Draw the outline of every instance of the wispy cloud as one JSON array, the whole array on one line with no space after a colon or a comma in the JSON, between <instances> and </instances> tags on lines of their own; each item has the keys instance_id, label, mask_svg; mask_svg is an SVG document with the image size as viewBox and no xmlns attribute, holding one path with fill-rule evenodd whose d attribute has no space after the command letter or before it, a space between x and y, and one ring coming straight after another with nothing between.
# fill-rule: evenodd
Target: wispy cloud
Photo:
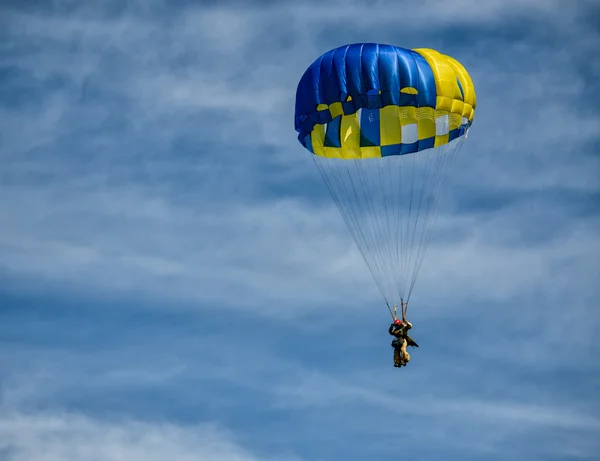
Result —
<instances>
[{"instance_id":1,"label":"wispy cloud","mask_svg":"<svg viewBox=\"0 0 600 461\"><path fill-rule=\"evenodd\" d=\"M358 409L368 419L373 432L380 431L382 436L402 437L409 448L424 451L422 447L435 443L444 447L439 453L468 453L472 456L488 455L492 459L500 459L504 456L554 456L558 458L565 456L575 456L582 459L592 459L598 446L591 436L600 429L600 420L580 403L574 406L565 403L529 404L524 400L535 400L534 395L527 393L513 400L491 397L476 399L460 397L460 388L447 387L436 394L419 390L427 384L427 377L421 374L403 379L402 390L390 388L383 390L379 384L380 376L364 378L359 386L349 384L345 380L337 380L312 373L293 384L281 388L280 404L287 408L318 408L332 416L345 414L349 405ZM557 440L539 443L539 433L554 433ZM371 420L373 408L379 408L379 419ZM354 423L347 421L342 430L354 430ZM517 440L525 437L530 441L529 445L516 444ZM403 421L399 428L394 421Z\"/></svg>"},{"instance_id":2,"label":"wispy cloud","mask_svg":"<svg viewBox=\"0 0 600 461\"><path fill-rule=\"evenodd\" d=\"M33 459L43 461L70 461L88 459L146 461L172 459L183 460L248 461L268 458L250 453L244 449L232 434L220 428L210 424L185 427L166 422L154 424L136 421L108 421L96 420L79 414L63 413L58 414L6 415L0 416L0 453L12 461L27 461ZM299 459L283 454L271 459L292 460Z\"/></svg>"},{"instance_id":3,"label":"wispy cloud","mask_svg":"<svg viewBox=\"0 0 600 461\"><path fill-rule=\"evenodd\" d=\"M238 2L201 4L139 0L121 4L60 1L2 6L0 114L0 357L3 411L0 415L0 454L12 460L139 459L298 459L388 459L395 454L397 437L417 459L592 459L598 451L597 337L599 193L598 116L592 109L600 74L594 55L599 38L595 2L505 1L402 4L391 2ZM475 122L453 173L409 310L420 346L407 370L393 370L385 326L387 311L308 154L297 143L292 121L296 83L307 65L321 53L341 44L364 41L438 48L464 62L476 84L479 99Z\"/></svg>"}]
</instances>

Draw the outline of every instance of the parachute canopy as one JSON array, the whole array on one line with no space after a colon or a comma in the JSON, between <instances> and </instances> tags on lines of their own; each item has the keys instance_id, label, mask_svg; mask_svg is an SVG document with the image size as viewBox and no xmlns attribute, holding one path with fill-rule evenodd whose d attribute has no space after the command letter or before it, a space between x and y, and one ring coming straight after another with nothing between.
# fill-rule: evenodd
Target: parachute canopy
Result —
<instances>
[{"instance_id":1,"label":"parachute canopy","mask_svg":"<svg viewBox=\"0 0 600 461\"><path fill-rule=\"evenodd\" d=\"M473 82L467 71L458 61L437 51L425 48L410 50L390 45L360 43L340 47L323 54L311 64L302 77L297 88L295 114L295 126L300 143L311 153L386 302L408 301L425 253L434 219L437 202L448 176L452 162L473 121L476 99Z\"/></svg>"},{"instance_id":2,"label":"parachute canopy","mask_svg":"<svg viewBox=\"0 0 600 461\"><path fill-rule=\"evenodd\" d=\"M302 145L316 155L349 159L408 154L445 144L465 134L473 120L476 98L473 83L465 68L456 60L431 49L409 50L393 46L366 43L349 45L334 49L320 56L307 70L300 81L296 97L295 125Z\"/></svg>"}]
</instances>

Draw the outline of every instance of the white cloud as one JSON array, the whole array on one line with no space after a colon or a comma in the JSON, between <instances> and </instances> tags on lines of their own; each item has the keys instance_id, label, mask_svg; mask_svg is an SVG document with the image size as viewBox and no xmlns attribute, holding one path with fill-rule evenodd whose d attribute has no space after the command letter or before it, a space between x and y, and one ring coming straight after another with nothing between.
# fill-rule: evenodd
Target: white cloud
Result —
<instances>
[{"instance_id":1,"label":"white cloud","mask_svg":"<svg viewBox=\"0 0 600 461\"><path fill-rule=\"evenodd\" d=\"M408 416L433 416L437 418L452 417L473 424L491 424L500 423L515 427L517 423L522 430L527 426L552 426L567 429L579 429L593 431L600 429L600 419L581 412L576 408L570 408L559 405L555 406L538 405L508 401L466 399L462 397L448 398L421 395L417 388L411 388L404 391L408 399L400 401L393 395L389 395L373 382L363 386L350 385L342 381L314 372L301 377L296 383L280 388L280 404L284 406L296 406L315 405L328 407L337 405L344 406L348 400L360 399L372 405L381 406L395 413L404 413ZM410 380L413 385L416 380L414 376Z\"/></svg>"},{"instance_id":2,"label":"white cloud","mask_svg":"<svg viewBox=\"0 0 600 461\"><path fill-rule=\"evenodd\" d=\"M37 277L62 286L74 285L84 290L133 293L180 301L224 303L237 308L245 306L276 316L283 304L305 309L350 299L357 306L377 296L369 274L336 210L332 206L319 208L305 201L283 199L260 203L218 201L211 203L178 201L176 197L158 195L148 188L101 188L64 185L29 190L26 195L18 188L5 189L0 216L6 222L0 240L4 269L15 276ZM560 248L554 240L530 247L518 245L520 237L513 232L532 225L521 206L485 220L482 216L460 219L442 214L436 226L436 239L431 243L417 285L415 298L432 304L467 296L480 302L509 302L521 293L551 290L559 297L576 290L571 296L575 301L592 294L593 280L583 274L594 274L598 264L591 256L597 246L593 220L571 220L572 230L561 238ZM458 233L465 236L444 242Z\"/></svg>"},{"instance_id":3,"label":"white cloud","mask_svg":"<svg viewBox=\"0 0 600 461\"><path fill-rule=\"evenodd\" d=\"M242 447L231 433L211 424L188 426L180 426L168 422L154 423L124 420L104 421L73 413L43 414L9 414L3 413L0 417L0 455L5 459L11 461L87 461L91 460L106 461L162 461L170 459L197 461L253 461L266 458L254 455ZM297 459L287 456L280 456L272 459Z\"/></svg>"},{"instance_id":4,"label":"white cloud","mask_svg":"<svg viewBox=\"0 0 600 461\"><path fill-rule=\"evenodd\" d=\"M217 306L276 317L299 317L319 308L319 322L341 325L338 308L354 319L352 309L373 309L380 297L334 206L321 202L322 191L286 192L319 176L296 141L292 118L295 86L306 66L321 52L346 42L371 40L420 47L412 30L398 27L400 15L417 29L427 22L428 40L446 41L448 28L484 32L476 43L446 42L461 51L478 85L479 105L475 124L445 198L456 204L454 184L494 195L512 194L514 202L492 213L465 211L450 215L443 207L410 307L418 323L464 320L466 333L455 361L419 362L423 346L400 379L393 369L307 371L305 363L247 347L245 363L234 364L237 351L211 336L184 338L164 327L150 352L132 340L117 351L61 351L18 343L1 361L12 387L4 392L0 420L0 457L8 453L10 461L202 459L221 461L265 459L241 447L233 435L211 425L187 426L136 421L103 421L79 414L23 413L22 409L56 404L72 391L83 398L114 389L115 402L124 402L119 392L137 387L196 393L185 379L191 376L216 386L223 382L254 389L281 408L290 406L289 418L297 424L307 414L322 422L313 429L333 432L337 424L359 434L391 431L390 438L398 436L397 418L410 413L417 423L403 430L407 439L469 452L514 454L506 441L556 434L548 445L530 442L527 453L558 452L587 459L597 452L590 435L599 430L600 423L570 391L558 403L552 382L540 389L510 379L525 370L558 379L561 372L596 373L598 218L555 203L551 196L526 194L565 189L582 194L598 192L598 160L577 147L598 135L596 118L576 119L587 92L585 77L573 64L594 45L596 36L572 25L582 13L576 7L547 1L429 2L408 8L390 3L286 4L181 9L175 16L155 18L166 3L138 1L121 16L97 16L96 6L65 13L68 2L57 2L53 14L2 12L11 41L1 48L4 63L19 74L7 84L11 97L23 99L0 108L0 255L4 291L61 290L61 296L93 298L128 296L173 305ZM494 43L487 38L508 17L543 20L569 53L549 46L532 50L528 37ZM346 339L331 339L327 346L347 351ZM192 362L182 351L203 351ZM393 399L402 379L404 397ZM474 397L471 383L488 396ZM232 392L228 406L241 402ZM554 149L562 140L567 147L560 153ZM568 85L556 80L557 68ZM497 376L487 366L500 368Z\"/></svg>"},{"instance_id":5,"label":"white cloud","mask_svg":"<svg viewBox=\"0 0 600 461\"><path fill-rule=\"evenodd\" d=\"M328 22L334 19L338 21L352 21L355 26L361 29L373 27L375 25L387 25L396 24L402 27L417 25L422 28L432 28L454 24L458 24L457 28L460 32L460 25L471 24L482 24L504 20L508 17L545 14L556 19L557 1L531 0L490 1L483 3L476 0L464 0L442 3L435 0L427 0L420 3L418 8L404 4L385 1L380 1L367 3L360 1L348 1L328 2L327 6L316 8L312 4L295 6L291 8L297 15L311 24ZM572 14L572 10L562 8L562 14ZM355 20L360 17L360 21Z\"/></svg>"},{"instance_id":6,"label":"white cloud","mask_svg":"<svg viewBox=\"0 0 600 461\"><path fill-rule=\"evenodd\" d=\"M430 370L431 377L424 369L407 370L402 377L402 389L398 389L396 380L390 379L388 373L376 372L357 380L346 376L338 379L315 372L298 376L294 382L279 388L278 406L289 409L320 410L334 421L339 414L345 432L358 431L355 419L346 417L349 406L361 414L360 431L389 436L403 436L407 444L415 444L414 448L422 449L433 442L444 453L459 452L462 456L484 454L500 456L542 456L550 454L576 455L582 459L593 459L599 445L592 435L600 429L600 419L582 402L573 405L566 399L537 404L534 388L520 393L516 398L496 397L493 392L483 398L467 398L463 396L466 381L454 382L452 375ZM519 385L499 378L505 388ZM538 437L542 434L554 434L554 440ZM398 417L406 423L397 426ZM463 378L468 379L471 375L467 373Z\"/></svg>"},{"instance_id":7,"label":"white cloud","mask_svg":"<svg viewBox=\"0 0 600 461\"><path fill-rule=\"evenodd\" d=\"M10 65L33 76L37 90L56 74L66 79L65 87L40 96L36 104L4 108L0 115L5 140L0 150L4 176L0 217L5 224L0 239L4 270L13 278L40 278L58 286L105 292L119 290L190 301L218 301L255 308L290 303L306 306L339 302L352 298L357 305L377 297L374 286L335 209L292 198L260 200L254 193L267 178L265 167L276 168L277 184L293 184L317 174L297 143L292 127L293 95L299 75L325 44L316 42L330 21L346 20L344 14L362 17L365 27L379 21L397 22L396 8L413 19L422 18L444 25L458 20L489 24L500 15L541 14L549 21L581 14L576 8L556 13L549 2L505 2L464 1L451 6L427 3L420 8L366 6L358 2L317 8L280 3L272 8L245 6L186 10L160 27L141 1L119 19L109 15L100 20L89 8L70 14L8 13L13 52L7 58ZM573 126L582 143L595 135L596 120L576 121L577 107L563 107L563 97L578 99L585 95L585 86L568 65L570 54L550 49L537 50L536 64L528 75L506 64L511 57L525 58L528 48L522 41L495 51L499 60L466 57L477 63L471 71L482 81L477 119L452 181L509 192L565 187L586 192L598 190L597 159L578 154L574 162L568 154L546 150L564 136ZM485 223L478 214L460 224L455 216L439 216L438 235L444 235L444 220L480 230L452 244L432 241L416 290L435 302L463 293L477 299L508 300L527 290L576 284L590 297L589 278L576 276L596 269L589 255L596 238L592 220L556 222L556 226L573 226L569 241L527 248L496 241L494 236L528 225L526 208L498 211L493 222ZM496 111L511 94L530 120L514 122L518 115ZM558 64L571 84L565 90L540 63ZM192 137L195 153L172 146L184 137ZM95 91L121 102L113 107L91 95ZM109 124L117 120L126 127L115 135ZM43 52L29 46L29 41L48 43ZM209 142L221 148L207 156L203 151ZM194 171L193 183L180 183L180 177ZM264 143L279 146L276 152L263 152ZM555 275L564 264L568 277ZM235 34L223 24L240 26ZM548 102L550 92L561 96ZM231 150L238 149L234 164Z\"/></svg>"}]
</instances>

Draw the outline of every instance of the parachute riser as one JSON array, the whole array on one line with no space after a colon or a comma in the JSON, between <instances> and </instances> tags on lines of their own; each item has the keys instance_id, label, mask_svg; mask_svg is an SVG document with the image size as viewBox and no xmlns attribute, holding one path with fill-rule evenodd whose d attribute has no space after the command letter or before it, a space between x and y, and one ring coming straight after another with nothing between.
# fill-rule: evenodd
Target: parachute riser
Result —
<instances>
[{"instance_id":1,"label":"parachute riser","mask_svg":"<svg viewBox=\"0 0 600 461\"><path fill-rule=\"evenodd\" d=\"M408 307L408 302L403 302L405 301L401 300L401 310L402 320L405 320ZM393 310L393 311L389 304L390 303L385 302L391 315L394 321L397 319L397 305L394 305Z\"/></svg>"},{"instance_id":2,"label":"parachute riser","mask_svg":"<svg viewBox=\"0 0 600 461\"><path fill-rule=\"evenodd\" d=\"M386 302L386 304L391 315L394 321L396 320L396 305L394 305L394 309L393 312L389 304L389 303Z\"/></svg>"}]
</instances>

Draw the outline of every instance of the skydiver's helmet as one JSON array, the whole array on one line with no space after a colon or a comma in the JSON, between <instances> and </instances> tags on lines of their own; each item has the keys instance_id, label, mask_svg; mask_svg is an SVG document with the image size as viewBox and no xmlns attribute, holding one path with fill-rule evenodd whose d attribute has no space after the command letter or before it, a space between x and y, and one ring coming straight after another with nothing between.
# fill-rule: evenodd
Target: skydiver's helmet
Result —
<instances>
[{"instance_id":1,"label":"skydiver's helmet","mask_svg":"<svg viewBox=\"0 0 600 461\"><path fill-rule=\"evenodd\" d=\"M394 322L394 324L399 325L401 325L402 324L402 320L398 319L397 318Z\"/></svg>"}]
</instances>

